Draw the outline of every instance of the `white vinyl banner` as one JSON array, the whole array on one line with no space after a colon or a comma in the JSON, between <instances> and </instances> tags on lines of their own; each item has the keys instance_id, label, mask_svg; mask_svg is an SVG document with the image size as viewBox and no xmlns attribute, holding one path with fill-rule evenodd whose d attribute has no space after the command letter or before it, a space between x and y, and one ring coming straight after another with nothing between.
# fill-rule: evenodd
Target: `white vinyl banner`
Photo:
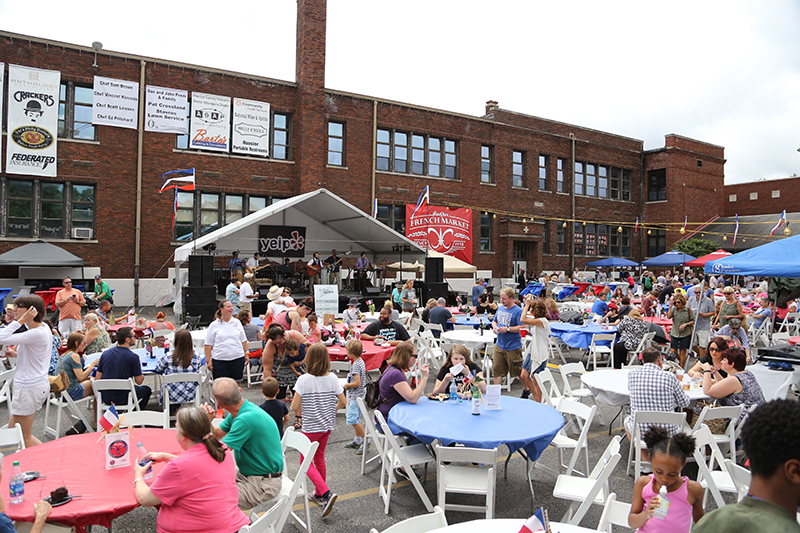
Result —
<instances>
[{"instance_id":1,"label":"white vinyl banner","mask_svg":"<svg viewBox=\"0 0 800 533\"><path fill-rule=\"evenodd\" d=\"M7 145L6 152L6 173L56 177L57 169L57 142L60 71L43 70L17 65L9 65Z\"/></svg>"},{"instance_id":2,"label":"white vinyl banner","mask_svg":"<svg viewBox=\"0 0 800 533\"><path fill-rule=\"evenodd\" d=\"M193 92L192 97L192 106L190 132L190 148L228 152L230 145L230 113L231 101L230 97Z\"/></svg>"},{"instance_id":3,"label":"white vinyl banner","mask_svg":"<svg viewBox=\"0 0 800 533\"><path fill-rule=\"evenodd\" d=\"M233 109L233 129L232 152L264 157L269 157L270 103L235 98Z\"/></svg>"},{"instance_id":4,"label":"white vinyl banner","mask_svg":"<svg viewBox=\"0 0 800 533\"><path fill-rule=\"evenodd\" d=\"M123 80L94 76L92 123L96 125L103 125L133 129L138 129L138 115L139 83Z\"/></svg>"},{"instance_id":5,"label":"white vinyl banner","mask_svg":"<svg viewBox=\"0 0 800 533\"><path fill-rule=\"evenodd\" d=\"M0 131L2 131L3 104L4 77L5 65L4 63L0 62ZM2 161L0 161L0 172L2 172Z\"/></svg>"},{"instance_id":6,"label":"white vinyl banner","mask_svg":"<svg viewBox=\"0 0 800 533\"><path fill-rule=\"evenodd\" d=\"M186 134L188 123L188 92L181 90L147 85L146 90L145 131L168 133Z\"/></svg>"}]
</instances>

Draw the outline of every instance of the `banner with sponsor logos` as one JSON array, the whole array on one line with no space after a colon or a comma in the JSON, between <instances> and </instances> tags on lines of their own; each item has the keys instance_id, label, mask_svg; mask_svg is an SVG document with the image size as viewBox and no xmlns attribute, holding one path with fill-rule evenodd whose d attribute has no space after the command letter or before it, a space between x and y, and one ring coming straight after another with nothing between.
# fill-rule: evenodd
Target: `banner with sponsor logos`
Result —
<instances>
[{"instance_id":1,"label":"banner with sponsor logos","mask_svg":"<svg viewBox=\"0 0 800 533\"><path fill-rule=\"evenodd\" d=\"M412 217L416 204L406 204L406 236L420 246L445 254L453 256L472 265L472 210L468 209L426 205L419 210L416 215Z\"/></svg>"},{"instance_id":2,"label":"banner with sponsor logos","mask_svg":"<svg viewBox=\"0 0 800 533\"><path fill-rule=\"evenodd\" d=\"M5 64L2 62L0 62L0 132L2 129L3 105L4 97L3 99L4 83L4 78ZM0 172L2 172L2 162L0 159Z\"/></svg>"},{"instance_id":3,"label":"banner with sponsor logos","mask_svg":"<svg viewBox=\"0 0 800 533\"><path fill-rule=\"evenodd\" d=\"M59 71L44 70L9 64L7 141L6 156L6 173L55 177L57 170L57 145L59 92L61 75Z\"/></svg>"},{"instance_id":4,"label":"banner with sponsor logos","mask_svg":"<svg viewBox=\"0 0 800 533\"><path fill-rule=\"evenodd\" d=\"M146 90L145 131L167 133L186 134L188 123L188 91L147 85Z\"/></svg>"},{"instance_id":5,"label":"banner with sponsor logos","mask_svg":"<svg viewBox=\"0 0 800 533\"><path fill-rule=\"evenodd\" d=\"M93 90L92 125L103 125L133 129L138 128L139 83L123 80L95 76Z\"/></svg>"},{"instance_id":6,"label":"banner with sponsor logos","mask_svg":"<svg viewBox=\"0 0 800 533\"><path fill-rule=\"evenodd\" d=\"M190 141L189 148L228 152L230 147L230 115L231 101L230 97L192 92L192 106L190 130Z\"/></svg>"},{"instance_id":7,"label":"banner with sponsor logos","mask_svg":"<svg viewBox=\"0 0 800 533\"><path fill-rule=\"evenodd\" d=\"M259 253L264 256L281 257L291 257L302 258L305 254L305 243L306 227L285 226L259 225Z\"/></svg>"},{"instance_id":8,"label":"banner with sponsor logos","mask_svg":"<svg viewBox=\"0 0 800 533\"><path fill-rule=\"evenodd\" d=\"M233 140L232 144L233 152L256 156L269 157L270 103L255 101L238 98L234 98L233 115Z\"/></svg>"}]
</instances>

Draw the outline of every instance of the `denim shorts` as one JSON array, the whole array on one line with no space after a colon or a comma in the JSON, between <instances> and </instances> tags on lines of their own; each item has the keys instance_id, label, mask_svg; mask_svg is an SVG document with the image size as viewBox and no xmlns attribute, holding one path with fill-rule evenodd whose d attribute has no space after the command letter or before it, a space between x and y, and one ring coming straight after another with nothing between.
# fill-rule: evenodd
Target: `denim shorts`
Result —
<instances>
[{"instance_id":1,"label":"denim shorts","mask_svg":"<svg viewBox=\"0 0 800 533\"><path fill-rule=\"evenodd\" d=\"M346 423L349 425L358 425L361 421L361 413L358 405L355 400L348 400L347 406L346 419Z\"/></svg>"},{"instance_id":2,"label":"denim shorts","mask_svg":"<svg viewBox=\"0 0 800 533\"><path fill-rule=\"evenodd\" d=\"M547 360L543 361L533 372L531 372L532 366L532 360L530 352L526 357L523 363L522 368L526 370L531 375L539 373L543 371L547 364Z\"/></svg>"}]
</instances>

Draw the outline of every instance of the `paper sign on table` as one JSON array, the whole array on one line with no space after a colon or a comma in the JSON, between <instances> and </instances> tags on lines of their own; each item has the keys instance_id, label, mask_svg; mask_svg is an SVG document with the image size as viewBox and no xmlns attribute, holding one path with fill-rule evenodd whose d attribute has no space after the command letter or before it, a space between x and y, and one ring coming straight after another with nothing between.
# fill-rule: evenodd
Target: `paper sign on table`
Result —
<instances>
[{"instance_id":1,"label":"paper sign on table","mask_svg":"<svg viewBox=\"0 0 800 533\"><path fill-rule=\"evenodd\" d=\"M130 446L129 433L126 431L105 434L106 462L106 468L111 469L121 467L125 467L130 465Z\"/></svg>"},{"instance_id":2,"label":"paper sign on table","mask_svg":"<svg viewBox=\"0 0 800 533\"><path fill-rule=\"evenodd\" d=\"M501 410L501 385L487 385L485 398L486 400L485 410Z\"/></svg>"},{"instance_id":3,"label":"paper sign on table","mask_svg":"<svg viewBox=\"0 0 800 533\"><path fill-rule=\"evenodd\" d=\"M464 364L458 363L450 368L450 373L451 375L456 376L460 374L464 368Z\"/></svg>"}]
</instances>

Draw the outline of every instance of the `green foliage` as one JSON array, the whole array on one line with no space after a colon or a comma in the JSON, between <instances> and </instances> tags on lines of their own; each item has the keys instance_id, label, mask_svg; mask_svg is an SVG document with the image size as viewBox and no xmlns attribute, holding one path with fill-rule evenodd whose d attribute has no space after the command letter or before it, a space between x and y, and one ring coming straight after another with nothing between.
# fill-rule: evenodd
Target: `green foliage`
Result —
<instances>
[{"instance_id":1,"label":"green foliage","mask_svg":"<svg viewBox=\"0 0 800 533\"><path fill-rule=\"evenodd\" d=\"M673 247L673 249L696 257L700 257L712 253L720 248L718 244L710 240L697 238L692 238L679 241Z\"/></svg>"}]
</instances>

